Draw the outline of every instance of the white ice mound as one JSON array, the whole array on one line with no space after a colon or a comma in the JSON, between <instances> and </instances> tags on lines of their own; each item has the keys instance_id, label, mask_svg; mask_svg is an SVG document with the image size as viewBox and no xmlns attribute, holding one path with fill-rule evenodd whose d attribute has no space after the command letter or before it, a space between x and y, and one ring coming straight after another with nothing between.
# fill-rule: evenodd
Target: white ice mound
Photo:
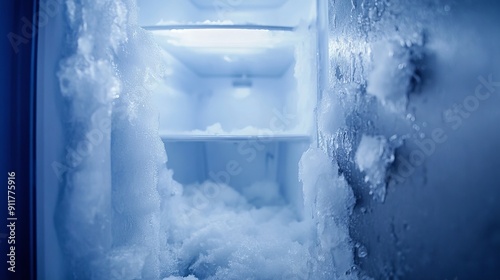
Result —
<instances>
[{"instance_id":1,"label":"white ice mound","mask_svg":"<svg viewBox=\"0 0 500 280\"><path fill-rule=\"evenodd\" d=\"M299 164L299 177L303 184L305 211L306 218L311 218L315 227L312 246L310 250L315 257L311 260L312 272L307 279L357 279L357 275L349 272L354 265L353 248L349 234L349 220L355 200L352 190L343 177L338 175L338 167L321 149L311 148L303 154Z\"/></svg>"},{"instance_id":2,"label":"white ice mound","mask_svg":"<svg viewBox=\"0 0 500 280\"><path fill-rule=\"evenodd\" d=\"M386 192L386 185L387 169L394 160L394 149L384 136L371 136L363 135L355 156L355 161L360 171L365 172L365 181L370 183L370 194L372 194L376 200L383 201L385 200Z\"/></svg>"},{"instance_id":3,"label":"white ice mound","mask_svg":"<svg viewBox=\"0 0 500 280\"><path fill-rule=\"evenodd\" d=\"M416 74L417 68L417 62L421 59L419 50L420 46L409 42L405 43L387 41L374 44L372 48L373 65L373 69L368 76L367 93L376 96L379 101L389 110L395 112L405 112L408 100L408 95L412 90L413 86L413 80L418 78Z\"/></svg>"},{"instance_id":4,"label":"white ice mound","mask_svg":"<svg viewBox=\"0 0 500 280\"><path fill-rule=\"evenodd\" d=\"M295 279L292 277L307 278L307 264L310 257L308 250L310 228L307 223L298 221L290 208L281 206L265 206L258 208L247 202L245 197L227 185L207 182L200 185L196 184L184 187L182 192L164 191L164 203L162 211L162 221L167 239L162 246L161 261L164 273L168 276L180 276L193 275L200 279ZM162 184L171 184L170 175L164 174ZM182 278L166 278L170 279L184 279Z\"/></svg>"}]
</instances>

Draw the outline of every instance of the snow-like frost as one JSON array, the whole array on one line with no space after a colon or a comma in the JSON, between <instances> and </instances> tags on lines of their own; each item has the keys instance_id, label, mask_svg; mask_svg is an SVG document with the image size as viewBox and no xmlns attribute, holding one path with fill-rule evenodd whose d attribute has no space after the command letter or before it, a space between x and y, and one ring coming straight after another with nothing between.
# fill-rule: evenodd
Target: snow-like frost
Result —
<instances>
[{"instance_id":1,"label":"snow-like frost","mask_svg":"<svg viewBox=\"0 0 500 280\"><path fill-rule=\"evenodd\" d=\"M394 41L382 41L374 44L372 49L373 65L373 69L367 78L367 93L376 96L379 101L387 108L392 111L400 113L405 111L408 101L408 95L412 89L412 79L417 78L415 73L417 69L416 61L419 59L418 47L409 42L408 44Z\"/></svg>"},{"instance_id":2,"label":"snow-like frost","mask_svg":"<svg viewBox=\"0 0 500 280\"><path fill-rule=\"evenodd\" d=\"M376 199L383 202L385 200L386 192L386 185L387 169L394 160L394 149L384 136L371 136L363 135L355 155L355 160L359 170L365 173L365 181L370 183L370 192L374 197Z\"/></svg>"},{"instance_id":3,"label":"snow-like frost","mask_svg":"<svg viewBox=\"0 0 500 280\"><path fill-rule=\"evenodd\" d=\"M302 155L299 165L299 177L303 184L304 200L306 215L312 219L315 226L313 240L310 250L315 257L310 260L313 269L308 279L357 279L357 275L348 273L354 265L353 248L349 234L349 220L355 201L351 188L343 177L338 175L338 168L321 149L311 148Z\"/></svg>"},{"instance_id":4,"label":"snow-like frost","mask_svg":"<svg viewBox=\"0 0 500 280\"><path fill-rule=\"evenodd\" d=\"M165 266L164 271L174 275L194 274L201 279L285 279L283 274L303 275L303 271L307 271L308 247L308 237L309 227L306 222L299 222L289 207L269 205L261 201L257 204L266 206L257 207L250 203L243 195L226 185L206 182L200 185L184 186L182 192L165 191L164 203L162 213L165 235L168 236L165 246L162 246L162 259ZM171 175L165 175L164 187L168 187ZM210 196L205 190L213 189Z\"/></svg>"},{"instance_id":5,"label":"snow-like frost","mask_svg":"<svg viewBox=\"0 0 500 280\"><path fill-rule=\"evenodd\" d=\"M210 182L194 185L184 186L172 179L173 173L166 168L167 155L158 133L158 118L153 105L151 88L146 82L162 74L161 55L150 35L135 24L135 3L127 1L115 1L67 0L69 40L74 43L60 66L59 77L61 91L67 101L68 149L72 151L71 166L62 183L56 224L60 242L67 257L68 266L67 277L75 279L262 279L355 279L357 275L347 273L353 266L353 247L350 240L348 224L355 198L344 178L338 176L338 167L320 150L311 148L300 160L300 178L303 184L304 206L309 215L301 221L292 207L284 202L277 184L270 182L258 182L239 193L229 186ZM315 72L306 65L307 58L303 56L301 62L296 65L296 75L315 76ZM306 100L306 94L300 94L297 111L309 109L313 100ZM308 92L310 85L298 84L299 91ZM304 45L297 49L306 53L312 46ZM222 131L221 127L211 127L212 132ZM251 127L243 130L247 133L255 129ZM258 192L264 186L265 193Z\"/></svg>"}]
</instances>

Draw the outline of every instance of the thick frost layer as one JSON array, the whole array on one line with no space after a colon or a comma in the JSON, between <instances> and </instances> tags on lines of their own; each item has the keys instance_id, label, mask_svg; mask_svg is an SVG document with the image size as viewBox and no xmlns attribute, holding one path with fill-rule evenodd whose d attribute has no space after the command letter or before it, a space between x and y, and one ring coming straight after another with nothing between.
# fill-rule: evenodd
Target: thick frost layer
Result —
<instances>
[{"instance_id":1,"label":"thick frost layer","mask_svg":"<svg viewBox=\"0 0 500 280\"><path fill-rule=\"evenodd\" d=\"M113 248L113 236L111 224L112 214L112 188L110 146L112 101L120 94L121 84L112 61L119 45L127 40L124 30L127 12L121 1L101 1L97 3L84 0L80 2L68 1L67 5L70 28L70 38L74 44L72 54L62 61L58 74L61 92L67 101L67 148L66 166L62 167L66 171L57 211L56 224L62 247L68 255L69 268L75 279L90 279L102 270L102 266L110 264L115 258L108 254ZM107 17L97 17L93 14L107 14Z\"/></svg>"},{"instance_id":2,"label":"thick frost layer","mask_svg":"<svg viewBox=\"0 0 500 280\"><path fill-rule=\"evenodd\" d=\"M386 185L387 169L394 160L394 149L384 136L371 136L363 135L355 156L355 160L359 170L365 173L365 181L370 183L370 192L374 197L376 199L383 202L385 200L386 192Z\"/></svg>"},{"instance_id":3,"label":"thick frost layer","mask_svg":"<svg viewBox=\"0 0 500 280\"><path fill-rule=\"evenodd\" d=\"M299 168L299 176L303 184L305 212L308 217L312 218L314 226L314 235L310 250L314 256L310 261L312 269L308 279L357 279L356 273L351 273L354 266L353 249L349 235L349 220L355 201L352 191L343 177L338 175L338 168L326 154L320 149L312 148L305 152L300 161Z\"/></svg>"},{"instance_id":4,"label":"thick frost layer","mask_svg":"<svg viewBox=\"0 0 500 280\"><path fill-rule=\"evenodd\" d=\"M62 61L59 76L61 92L68 99L68 135L71 160L67 161L71 168L67 171L58 208L58 230L63 247L68 256L69 267L68 276L77 279L159 279L159 220L160 199L157 190L158 171L166 160L164 148L157 134L157 115L151 110L148 90L146 84L148 77L159 70L154 58L155 52L144 31L128 23L129 17L133 16L128 9L133 6L121 1L70 1L66 2L70 28L70 39L76 43L71 55Z\"/></svg>"},{"instance_id":5,"label":"thick frost layer","mask_svg":"<svg viewBox=\"0 0 500 280\"><path fill-rule=\"evenodd\" d=\"M368 79L367 93L376 96L383 105L390 110L396 112L405 112L408 100L408 94L413 90L415 79L419 79L416 73L417 67L417 62L420 58L419 45L411 42L394 42L380 42L374 45L372 49L373 63L373 71L368 75Z\"/></svg>"},{"instance_id":6,"label":"thick frost layer","mask_svg":"<svg viewBox=\"0 0 500 280\"><path fill-rule=\"evenodd\" d=\"M182 276L192 274L201 279L288 279L295 277L307 279L307 268L309 231L306 222L298 222L291 209L264 201L257 202L257 205L266 205L259 208L229 186L206 182L200 185L181 186L171 180L171 172L166 171L161 189L164 201L162 212L162 221L167 238L166 245L162 247L162 262L165 273ZM273 198L275 194L271 193L266 198Z\"/></svg>"}]
</instances>

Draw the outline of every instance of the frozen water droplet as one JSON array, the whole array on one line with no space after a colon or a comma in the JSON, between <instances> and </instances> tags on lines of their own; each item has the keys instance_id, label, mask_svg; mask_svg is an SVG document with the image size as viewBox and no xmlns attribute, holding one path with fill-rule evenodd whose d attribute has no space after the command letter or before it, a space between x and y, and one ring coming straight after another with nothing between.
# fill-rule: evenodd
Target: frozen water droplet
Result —
<instances>
[{"instance_id":1,"label":"frozen water droplet","mask_svg":"<svg viewBox=\"0 0 500 280\"><path fill-rule=\"evenodd\" d=\"M406 119L411 121L415 121L415 117L410 113L408 113L406 117Z\"/></svg>"},{"instance_id":2,"label":"frozen water droplet","mask_svg":"<svg viewBox=\"0 0 500 280\"><path fill-rule=\"evenodd\" d=\"M345 275L350 275L357 271L357 267L356 266L352 266L350 269L345 272Z\"/></svg>"},{"instance_id":3,"label":"frozen water droplet","mask_svg":"<svg viewBox=\"0 0 500 280\"><path fill-rule=\"evenodd\" d=\"M394 153L393 155L392 153L388 159L388 161L392 163L395 159Z\"/></svg>"},{"instance_id":4,"label":"frozen water droplet","mask_svg":"<svg viewBox=\"0 0 500 280\"><path fill-rule=\"evenodd\" d=\"M444 11L446 12L450 12L451 11L451 7L449 5L445 5L444 7Z\"/></svg>"},{"instance_id":5,"label":"frozen water droplet","mask_svg":"<svg viewBox=\"0 0 500 280\"><path fill-rule=\"evenodd\" d=\"M366 247L358 243L359 247L357 247L357 255L359 258L363 258L367 257L368 253Z\"/></svg>"},{"instance_id":6,"label":"frozen water droplet","mask_svg":"<svg viewBox=\"0 0 500 280\"><path fill-rule=\"evenodd\" d=\"M420 131L420 127L416 124L414 124L413 127L413 129L417 130L415 131Z\"/></svg>"}]
</instances>

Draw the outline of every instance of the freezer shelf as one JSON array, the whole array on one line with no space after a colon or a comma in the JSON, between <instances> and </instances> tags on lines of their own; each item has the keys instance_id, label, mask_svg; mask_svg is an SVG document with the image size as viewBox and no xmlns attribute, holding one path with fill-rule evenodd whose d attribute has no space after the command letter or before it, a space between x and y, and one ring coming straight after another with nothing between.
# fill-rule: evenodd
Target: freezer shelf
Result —
<instances>
[{"instance_id":1,"label":"freezer shelf","mask_svg":"<svg viewBox=\"0 0 500 280\"><path fill-rule=\"evenodd\" d=\"M222 141L229 141L234 142L247 141L258 140L263 142L268 141L278 141L301 142L310 142L310 136L305 134L289 134L267 135L201 135L179 134L160 134L161 140L168 142L199 142Z\"/></svg>"}]
</instances>

